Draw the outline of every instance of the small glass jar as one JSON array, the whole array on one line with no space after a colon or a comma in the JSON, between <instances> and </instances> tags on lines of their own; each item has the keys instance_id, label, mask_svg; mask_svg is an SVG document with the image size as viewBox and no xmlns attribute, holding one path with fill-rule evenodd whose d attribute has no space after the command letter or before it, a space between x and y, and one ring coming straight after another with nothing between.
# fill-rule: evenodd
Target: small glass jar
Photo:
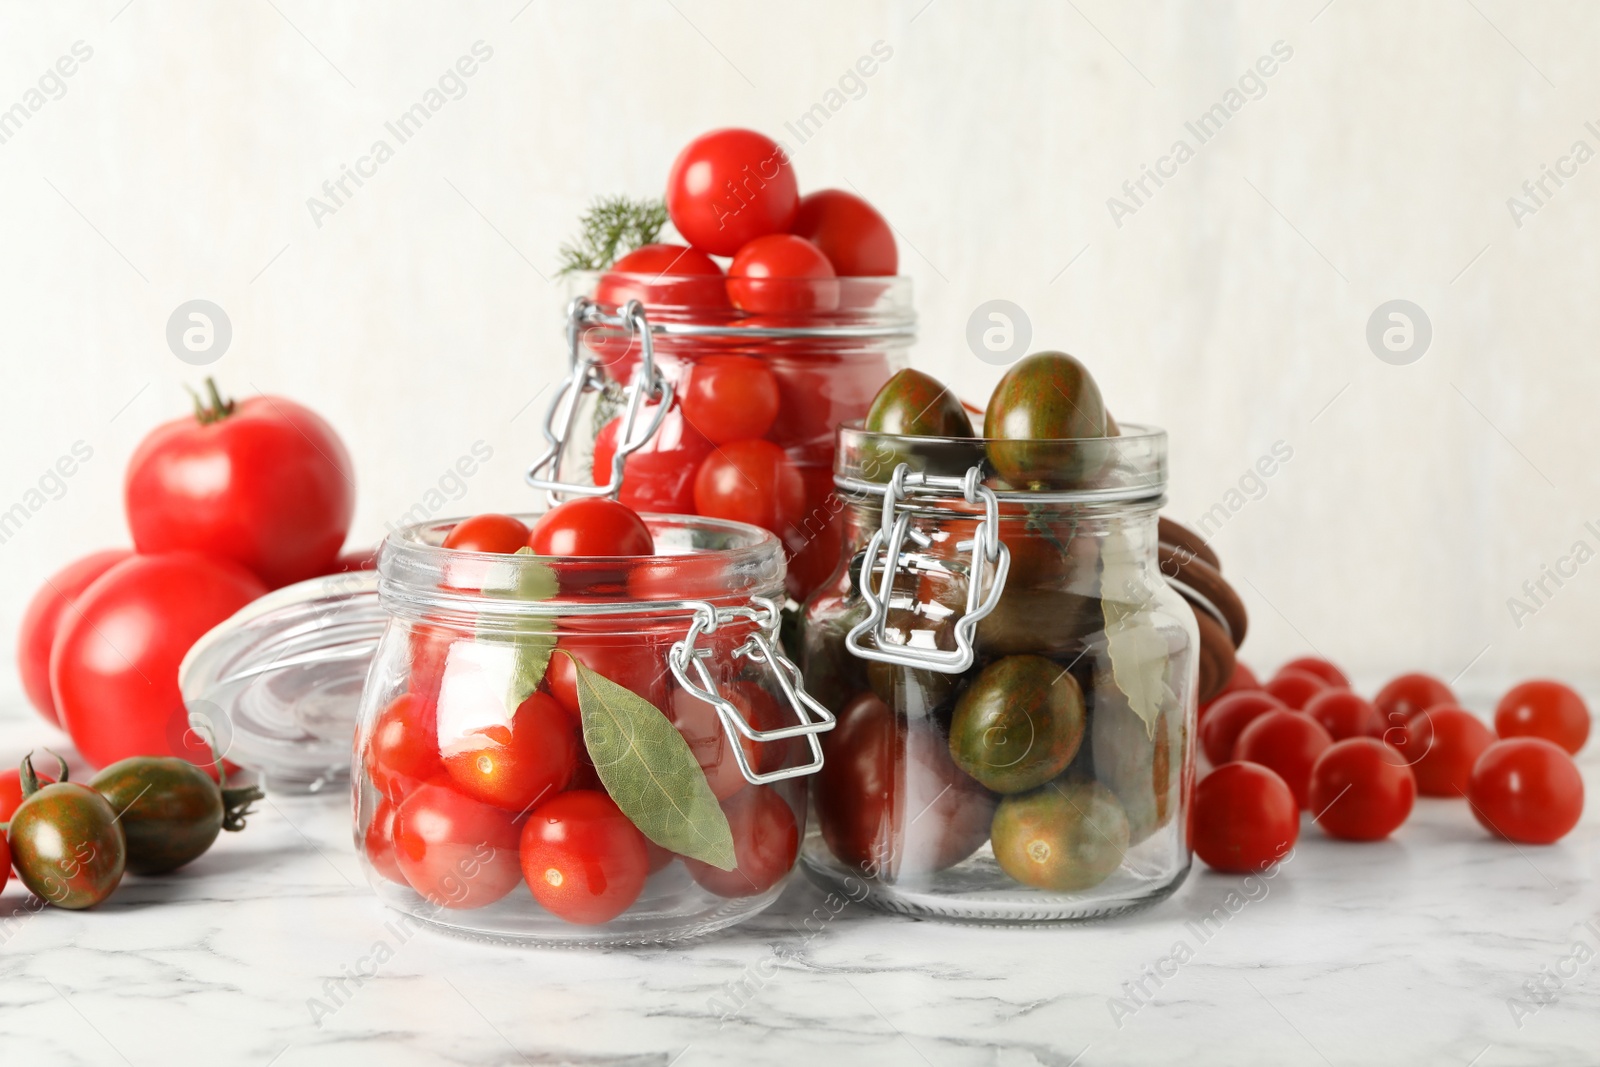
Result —
<instances>
[{"instance_id":1,"label":"small glass jar","mask_svg":"<svg viewBox=\"0 0 1600 1067\"><path fill-rule=\"evenodd\" d=\"M829 887L868 887L867 901L887 910L927 917L984 922L1067 921L1108 916L1165 898L1182 882L1191 862L1185 822L1193 779L1198 639L1193 613L1158 571L1157 514L1165 487L1166 440L1161 430L1126 425L1116 439L1018 442L901 437L843 428L836 469L849 562L805 607L803 667L810 692L838 711L839 725L823 741L826 763L813 785L813 818L801 861L814 879ZM1028 471L1028 489L1016 489L994 475L1000 469Z\"/></svg>"},{"instance_id":2,"label":"small glass jar","mask_svg":"<svg viewBox=\"0 0 1600 1067\"><path fill-rule=\"evenodd\" d=\"M550 448L529 473L529 482L561 496L609 494L639 511L708 515L760 525L780 537L788 553L787 592L800 601L834 571L842 544L830 505L835 430L845 422L864 418L878 390L904 363L915 329L910 278L748 279L744 284L777 287L760 301L789 309L761 314L742 312L728 304L722 277L641 275L612 271L577 275L567 330L571 370L545 419Z\"/></svg>"},{"instance_id":3,"label":"small glass jar","mask_svg":"<svg viewBox=\"0 0 1600 1067\"><path fill-rule=\"evenodd\" d=\"M646 516L658 555L596 559L484 554L440 547L453 522L428 523L391 533L380 554L378 592L389 619L367 678L358 718L353 782L356 844L373 887L386 904L440 927L486 937L547 943L632 944L672 940L718 930L759 912L777 897L795 861L806 820L805 777L821 764L817 736L834 718L803 693L798 669L775 649L784 562L775 537L746 525L683 516Z\"/></svg>"}]
</instances>

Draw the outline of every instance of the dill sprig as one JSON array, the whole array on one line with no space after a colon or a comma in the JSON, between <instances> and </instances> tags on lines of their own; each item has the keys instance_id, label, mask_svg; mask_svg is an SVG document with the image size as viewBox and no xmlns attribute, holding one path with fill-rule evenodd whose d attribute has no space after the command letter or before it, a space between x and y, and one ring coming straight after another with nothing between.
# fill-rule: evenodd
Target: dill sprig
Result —
<instances>
[{"instance_id":1,"label":"dill sprig","mask_svg":"<svg viewBox=\"0 0 1600 1067\"><path fill-rule=\"evenodd\" d=\"M579 220L579 238L560 246L558 276L609 268L619 256L642 246L656 242L668 218L665 202L660 199L631 199L625 196L599 197Z\"/></svg>"}]
</instances>

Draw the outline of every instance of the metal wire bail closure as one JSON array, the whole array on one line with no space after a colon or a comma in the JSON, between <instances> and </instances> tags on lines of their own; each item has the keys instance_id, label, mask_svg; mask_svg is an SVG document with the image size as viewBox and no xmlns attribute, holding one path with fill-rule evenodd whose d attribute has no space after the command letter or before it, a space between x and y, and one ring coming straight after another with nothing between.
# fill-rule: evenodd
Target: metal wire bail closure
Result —
<instances>
[{"instance_id":1,"label":"metal wire bail closure","mask_svg":"<svg viewBox=\"0 0 1600 1067\"><path fill-rule=\"evenodd\" d=\"M778 604L769 597L752 597L750 606L717 608L706 602L695 603L694 616L685 638L673 644L666 658L675 678L688 694L714 707L732 743L732 752L745 779L752 784L764 784L814 773L823 766L823 754L817 734L833 729L836 717L804 690L799 668L779 651L777 636L781 616ZM697 639L741 618L753 622L757 628L733 654L733 659L747 658L754 664L771 666L779 688L797 720L795 725L757 731L745 718L741 711L718 691L707 665L713 650L696 648ZM776 742L799 736L806 737L812 756L808 763L759 774L752 766L735 733L758 743Z\"/></svg>"},{"instance_id":2,"label":"metal wire bail closure","mask_svg":"<svg viewBox=\"0 0 1600 1067\"><path fill-rule=\"evenodd\" d=\"M615 497L621 490L625 457L641 448L655 434L670 406L674 390L657 369L654 358L652 331L640 301L629 301L616 316L603 314L595 301L579 295L569 304L567 324L569 371L545 415L543 432L549 446L526 472L525 479L533 488L546 490L551 506L559 504L564 496L591 497ZM581 341L584 328L595 326L621 328L639 338L641 357L626 391L609 480L603 485L563 482L557 477L564 448L568 444L583 394L605 390L605 377L600 359L592 353L585 354ZM648 398L657 404L647 423L640 427L640 414Z\"/></svg>"},{"instance_id":3,"label":"metal wire bail closure","mask_svg":"<svg viewBox=\"0 0 1600 1067\"><path fill-rule=\"evenodd\" d=\"M867 616L846 634L845 646L858 657L901 666L954 674L970 669L975 659L974 637L977 624L994 610L1002 594L1009 567L1009 548L1000 540L998 499L994 491L981 483L981 467L973 466L961 477L914 473L902 461L883 488L882 522L865 549L860 581L861 594L869 609ZM954 624L954 650L940 650L888 642L886 633L889 604L904 545L908 537L921 548L928 544L927 536L910 528L910 513L899 509L909 495L947 495L958 490L968 504L983 504L984 512L970 541L957 542L957 550L972 552L965 612ZM873 575L881 569L881 577L874 592ZM862 641L870 633L871 643Z\"/></svg>"}]
</instances>

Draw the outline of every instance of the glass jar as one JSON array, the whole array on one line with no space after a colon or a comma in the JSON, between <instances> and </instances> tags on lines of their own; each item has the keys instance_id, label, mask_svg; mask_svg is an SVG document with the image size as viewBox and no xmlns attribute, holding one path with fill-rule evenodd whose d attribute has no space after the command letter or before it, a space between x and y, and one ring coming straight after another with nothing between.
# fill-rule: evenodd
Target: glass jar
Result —
<instances>
[{"instance_id":1,"label":"glass jar","mask_svg":"<svg viewBox=\"0 0 1600 1067\"><path fill-rule=\"evenodd\" d=\"M378 646L359 709L353 782L356 844L371 883L386 904L436 926L487 937L548 943L632 944L670 940L716 931L759 912L777 897L795 861L806 818L804 778L821 764L817 733L831 727L834 717L804 694L797 668L775 649L784 561L773 535L741 524L683 516L645 516L658 552L654 556L575 559L465 552L440 547L453 522L425 524L391 533L380 554L378 592L389 621Z\"/></svg>"},{"instance_id":2,"label":"glass jar","mask_svg":"<svg viewBox=\"0 0 1600 1067\"><path fill-rule=\"evenodd\" d=\"M834 433L845 422L864 418L879 388L903 365L916 326L908 277L746 280L781 288L761 300L792 309L758 315L735 310L727 301L722 277L643 275L609 272L580 275L566 325L571 371L554 399L544 429L551 446L529 472L529 482L563 496L609 494L639 511L707 515L760 525L780 537L789 557L788 594L800 601L835 570L842 543L831 504Z\"/></svg>"},{"instance_id":3,"label":"glass jar","mask_svg":"<svg viewBox=\"0 0 1600 1067\"><path fill-rule=\"evenodd\" d=\"M803 667L810 692L838 711L839 726L824 739L825 763L813 786L814 815L801 862L826 887L851 888L882 909L928 917L987 922L1063 921L1104 917L1162 899L1178 887L1191 864L1185 824L1193 777L1199 635L1192 612L1159 572L1157 518L1165 487L1166 441L1161 430L1126 425L1117 438L1088 441L1000 442L891 436L843 428L836 468L849 563L805 607ZM997 454L1005 470L1029 469L1029 490L1013 488L994 475Z\"/></svg>"}]
</instances>

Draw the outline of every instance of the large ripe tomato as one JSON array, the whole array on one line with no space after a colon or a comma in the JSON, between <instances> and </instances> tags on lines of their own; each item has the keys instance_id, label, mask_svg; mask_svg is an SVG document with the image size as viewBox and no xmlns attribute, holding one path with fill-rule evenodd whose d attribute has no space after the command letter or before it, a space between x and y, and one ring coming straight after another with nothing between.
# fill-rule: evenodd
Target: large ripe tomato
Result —
<instances>
[{"instance_id":1,"label":"large ripe tomato","mask_svg":"<svg viewBox=\"0 0 1600 1067\"><path fill-rule=\"evenodd\" d=\"M595 300L620 310L629 300L637 300L648 308L690 308L698 310L727 308L729 304L721 267L706 254L696 249L670 244L650 244L636 249L615 261L601 278L595 290Z\"/></svg>"},{"instance_id":2,"label":"large ripe tomato","mask_svg":"<svg viewBox=\"0 0 1600 1067\"><path fill-rule=\"evenodd\" d=\"M446 739L443 748L444 767L459 789L475 799L520 813L566 787L575 772L578 760L578 743L570 713L550 695L535 691L520 704L509 722L491 722ZM450 708L441 709L441 717L450 717ZM496 708L491 711L503 718L503 709Z\"/></svg>"},{"instance_id":3,"label":"large ripe tomato","mask_svg":"<svg viewBox=\"0 0 1600 1067\"><path fill-rule=\"evenodd\" d=\"M1326 729L1334 741L1360 736L1380 736L1384 731L1373 705L1350 689L1329 687L1313 696L1302 710Z\"/></svg>"},{"instance_id":4,"label":"large ripe tomato","mask_svg":"<svg viewBox=\"0 0 1600 1067\"><path fill-rule=\"evenodd\" d=\"M799 205L798 187L793 167L782 147L770 138L750 130L727 128L708 132L690 142L675 159L668 178L666 200L669 215L677 231L696 248L713 255L731 256L753 238L788 231Z\"/></svg>"},{"instance_id":5,"label":"large ripe tomato","mask_svg":"<svg viewBox=\"0 0 1600 1067\"><path fill-rule=\"evenodd\" d=\"M833 266L819 248L803 238L787 234L770 234L753 240L739 249L730 265L726 284L729 297L734 307L758 315L789 315L806 312L826 312L838 309L840 289Z\"/></svg>"},{"instance_id":6,"label":"large ripe tomato","mask_svg":"<svg viewBox=\"0 0 1600 1067\"><path fill-rule=\"evenodd\" d=\"M1284 708L1283 703L1268 693L1258 690L1243 690L1217 698L1199 729L1202 748L1207 758L1215 768L1232 760L1234 747L1240 733L1255 718L1270 711Z\"/></svg>"},{"instance_id":7,"label":"large ripe tomato","mask_svg":"<svg viewBox=\"0 0 1600 1067\"><path fill-rule=\"evenodd\" d=\"M896 275L898 266L897 248L892 230L883 216L864 199L844 190L825 189L813 192L801 198L790 232L811 241L822 250L840 277L864 276L881 277Z\"/></svg>"},{"instance_id":8,"label":"large ripe tomato","mask_svg":"<svg viewBox=\"0 0 1600 1067\"><path fill-rule=\"evenodd\" d=\"M1308 671L1287 668L1282 670L1265 684L1264 690L1294 710L1302 710L1311 699L1329 687L1321 677Z\"/></svg>"},{"instance_id":9,"label":"large ripe tomato","mask_svg":"<svg viewBox=\"0 0 1600 1067\"><path fill-rule=\"evenodd\" d=\"M647 840L604 791L572 789L543 803L532 813L521 831L520 856L521 872L534 898L549 911L570 923L582 925L604 924L620 915L637 900L648 877L651 859Z\"/></svg>"},{"instance_id":10,"label":"large ripe tomato","mask_svg":"<svg viewBox=\"0 0 1600 1067\"><path fill-rule=\"evenodd\" d=\"M1346 840L1369 841L1387 838L1410 815L1416 795L1416 781L1404 759L1394 748L1372 737L1357 737L1335 743L1324 751L1312 769L1309 798L1315 821L1329 836Z\"/></svg>"},{"instance_id":11,"label":"large ripe tomato","mask_svg":"<svg viewBox=\"0 0 1600 1067\"><path fill-rule=\"evenodd\" d=\"M1299 828L1299 810L1292 791L1274 771L1255 763L1237 762L1217 768L1196 785L1191 818L1191 842L1195 853L1209 866L1222 872L1258 873L1284 857L1296 842Z\"/></svg>"},{"instance_id":12,"label":"large ripe tomato","mask_svg":"<svg viewBox=\"0 0 1600 1067\"><path fill-rule=\"evenodd\" d=\"M1531 844L1550 844L1564 836L1580 821L1584 800L1583 779L1570 757L1559 745L1540 737L1521 737L1496 741L1485 750L1472 769L1467 796L1480 823L1495 834L1512 841Z\"/></svg>"},{"instance_id":13,"label":"large ripe tomato","mask_svg":"<svg viewBox=\"0 0 1600 1067\"><path fill-rule=\"evenodd\" d=\"M721 803L729 822L735 847L736 867L731 871L724 871L703 862L685 857L684 864L695 881L704 888L721 897L736 898L759 895L773 888L787 875L797 858L799 846L799 827L793 811L780 793L771 786L756 786L739 792Z\"/></svg>"},{"instance_id":14,"label":"large ripe tomato","mask_svg":"<svg viewBox=\"0 0 1600 1067\"><path fill-rule=\"evenodd\" d=\"M54 725L60 723L51 688L49 673L50 654L61 618L89 586L109 569L133 555L129 549L111 549L90 554L69 564L49 577L27 605L19 627L18 666L25 694L36 709Z\"/></svg>"},{"instance_id":15,"label":"large ripe tomato","mask_svg":"<svg viewBox=\"0 0 1600 1067\"><path fill-rule=\"evenodd\" d=\"M1523 736L1542 737L1559 745L1573 755L1582 748L1590 733L1590 714L1581 696L1570 687L1552 680L1537 679L1520 683L1508 691L1499 702L1495 715L1495 731L1503 738Z\"/></svg>"},{"instance_id":16,"label":"large ripe tomato","mask_svg":"<svg viewBox=\"0 0 1600 1067\"><path fill-rule=\"evenodd\" d=\"M451 529L442 542L444 548L476 552L510 554L525 546L530 533L529 528L515 517L496 513L482 513L460 521Z\"/></svg>"},{"instance_id":17,"label":"large ripe tomato","mask_svg":"<svg viewBox=\"0 0 1600 1067\"><path fill-rule=\"evenodd\" d=\"M653 538L645 524L631 508L611 500L596 497L575 499L561 504L541 516L532 528L528 543L536 555L568 557L644 556L653 553Z\"/></svg>"},{"instance_id":18,"label":"large ripe tomato","mask_svg":"<svg viewBox=\"0 0 1600 1067\"><path fill-rule=\"evenodd\" d=\"M776 379L763 360L744 355L712 355L697 360L689 367L681 395L683 417L712 444L724 444L744 439L762 437L773 424L779 410L779 397Z\"/></svg>"},{"instance_id":19,"label":"large ripe tomato","mask_svg":"<svg viewBox=\"0 0 1600 1067\"><path fill-rule=\"evenodd\" d=\"M1403 730L1413 715L1437 705L1455 705L1459 703L1448 686L1437 678L1423 673L1408 673L1397 677L1381 688L1372 701L1378 714L1377 730L1381 734L1391 730Z\"/></svg>"},{"instance_id":20,"label":"large ripe tomato","mask_svg":"<svg viewBox=\"0 0 1600 1067\"><path fill-rule=\"evenodd\" d=\"M625 459L619 502L637 511L673 514L691 514L694 510L693 486L696 470L714 446L685 417L682 407L675 407L668 412L651 438ZM597 436L594 447L592 478L595 485L606 485L610 482L621 420L620 416L606 423ZM651 418L652 410L647 407L640 412L641 423Z\"/></svg>"},{"instance_id":21,"label":"large ripe tomato","mask_svg":"<svg viewBox=\"0 0 1600 1067\"><path fill-rule=\"evenodd\" d=\"M512 812L471 799L443 784L423 784L411 792L398 806L392 827L396 863L412 888L436 906L458 909L480 908L506 896L522 878L518 861L519 827Z\"/></svg>"},{"instance_id":22,"label":"large ripe tomato","mask_svg":"<svg viewBox=\"0 0 1600 1067\"><path fill-rule=\"evenodd\" d=\"M1496 740L1488 727L1472 713L1458 707L1443 706L1430 709L1413 717L1406 727L1403 745L1397 747L1408 758L1421 795L1453 798L1465 796L1473 768L1479 757Z\"/></svg>"},{"instance_id":23,"label":"large ripe tomato","mask_svg":"<svg viewBox=\"0 0 1600 1067\"><path fill-rule=\"evenodd\" d=\"M412 791L418 784L432 780L443 772L437 732L437 713L435 700L422 698L412 693L405 693L396 697L379 715L368 739L364 761L367 774L380 794L397 802Z\"/></svg>"},{"instance_id":24,"label":"large ripe tomato","mask_svg":"<svg viewBox=\"0 0 1600 1067\"><path fill-rule=\"evenodd\" d=\"M214 763L209 747L189 726L189 717L178 685L178 666L195 640L267 590L260 580L236 563L187 552L135 556L116 565L88 588L59 628L51 660L52 686L64 726L87 761L99 768L133 755L180 756L207 768Z\"/></svg>"},{"instance_id":25,"label":"large ripe tomato","mask_svg":"<svg viewBox=\"0 0 1600 1067\"><path fill-rule=\"evenodd\" d=\"M805 485L799 470L789 462L782 449L768 441L756 439L736 442L716 448L702 463L696 476L694 496L697 514L758 525L783 537L805 512Z\"/></svg>"},{"instance_id":26,"label":"large ripe tomato","mask_svg":"<svg viewBox=\"0 0 1600 1067\"><path fill-rule=\"evenodd\" d=\"M1258 716L1245 726L1234 745L1233 760L1257 763L1274 771L1290 787L1299 808L1307 808L1311 770L1317 759L1333 742L1329 732L1312 717L1286 709L1278 709Z\"/></svg>"},{"instance_id":27,"label":"large ripe tomato","mask_svg":"<svg viewBox=\"0 0 1600 1067\"><path fill-rule=\"evenodd\" d=\"M319 415L293 401L268 395L223 403L209 378L210 406L156 428L142 441L128 464L124 491L127 516L137 550L146 554L190 550L237 561L274 588L330 572L344 542L354 509L354 475L350 458L340 438Z\"/></svg>"}]
</instances>

